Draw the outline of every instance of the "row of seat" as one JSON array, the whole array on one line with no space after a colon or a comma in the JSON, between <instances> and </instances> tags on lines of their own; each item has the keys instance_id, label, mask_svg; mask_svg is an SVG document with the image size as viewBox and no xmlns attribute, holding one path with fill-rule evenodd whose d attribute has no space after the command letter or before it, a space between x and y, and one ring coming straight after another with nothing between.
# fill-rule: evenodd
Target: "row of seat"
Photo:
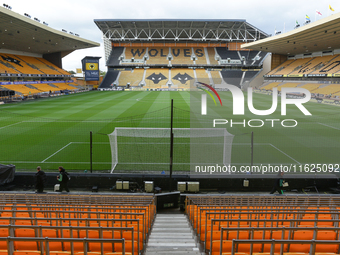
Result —
<instances>
[{"instance_id":1,"label":"row of seat","mask_svg":"<svg viewBox=\"0 0 340 255\"><path fill-rule=\"evenodd\" d=\"M242 65L243 60L252 65L255 61L254 57L258 55L259 51L251 51L252 55L247 51L248 54L239 54L239 52L235 50L229 50L223 47L218 48L210 47L206 48L202 47L125 47L123 53L120 57L122 65L129 64L157 64L166 65L170 64L175 65L180 65L185 64L190 65L194 64L199 65L205 65L209 64L214 65L219 65L219 60L237 60L239 65Z\"/></svg>"},{"instance_id":2,"label":"row of seat","mask_svg":"<svg viewBox=\"0 0 340 255\"><path fill-rule=\"evenodd\" d=\"M282 88L289 88L287 87L296 88L301 88L306 89L312 93L314 95L327 96L331 95L333 97L338 96L339 98L340 94L340 85L338 84L333 84L313 83L301 83L297 82L293 83L289 82L271 82L263 85L260 89L263 90L273 90L273 88L277 88L278 91L281 91Z\"/></svg>"},{"instance_id":3,"label":"row of seat","mask_svg":"<svg viewBox=\"0 0 340 255\"><path fill-rule=\"evenodd\" d=\"M16 194L7 194L0 199L0 250L12 252L8 254L47 254L46 245L48 246L49 254L120 254L126 252L126 254L139 254L143 251L156 213L154 196L139 196L119 195L103 196L73 195L57 196L49 194L48 196L43 194L32 196L28 194L24 195ZM38 242L39 238L49 239L48 243L43 245ZM120 240L116 245L113 240ZM8 235L11 239L5 239ZM28 240L20 240L24 237ZM92 240L102 240L102 242Z\"/></svg>"},{"instance_id":4,"label":"row of seat","mask_svg":"<svg viewBox=\"0 0 340 255\"><path fill-rule=\"evenodd\" d=\"M340 55L334 55L318 57L299 59L289 59L277 67L270 71L267 75L270 76L291 76L293 77L307 75L331 75L340 72Z\"/></svg>"},{"instance_id":5,"label":"row of seat","mask_svg":"<svg viewBox=\"0 0 340 255\"><path fill-rule=\"evenodd\" d=\"M239 196L188 196L186 203L186 210L189 219L200 240L209 254L229 254L234 251L237 254L263 254L271 252L278 254L297 252L316 254L323 252L327 252L331 254L339 252L340 238L339 217L340 203L339 198L322 197L284 196L279 197L269 196L253 196L249 197ZM272 246L265 243L274 239L286 241L285 245L280 244ZM310 244L293 243L296 241L310 241L311 239L321 241L316 244ZM233 240L236 242L240 240L245 241L249 243L237 243L232 252L233 244ZM335 242L333 245L326 243L330 241ZM255 244L251 245L252 240Z\"/></svg>"},{"instance_id":6,"label":"row of seat","mask_svg":"<svg viewBox=\"0 0 340 255\"><path fill-rule=\"evenodd\" d=\"M2 87L16 92L16 94L20 94L24 96L27 96L41 93L46 92L51 92L53 93L57 91L66 90L79 90L79 87L74 84L70 83L52 83L48 84L46 83L44 84L20 84L2 85Z\"/></svg>"},{"instance_id":7,"label":"row of seat","mask_svg":"<svg viewBox=\"0 0 340 255\"><path fill-rule=\"evenodd\" d=\"M43 238L35 237L0 237L0 242L5 242L8 244L5 248L0 250L0 255L9 255L7 254L16 255L88 255L96 255L100 254L105 255L133 255L135 252L126 252L126 242L124 238L120 239L103 239L93 238L89 239L85 238L51 238L47 237ZM61 251L53 250L57 247L69 247L68 250L70 251ZM18 251L18 246L23 246L23 250L19 250ZM32 246L32 250L24 250L26 248ZM95 250L97 251L90 251Z\"/></svg>"},{"instance_id":8,"label":"row of seat","mask_svg":"<svg viewBox=\"0 0 340 255\"><path fill-rule=\"evenodd\" d=\"M9 54L1 53L0 56L0 73L17 74L41 75L70 75L69 73L60 68L46 60L42 58L38 57L34 57L18 55Z\"/></svg>"}]
</instances>

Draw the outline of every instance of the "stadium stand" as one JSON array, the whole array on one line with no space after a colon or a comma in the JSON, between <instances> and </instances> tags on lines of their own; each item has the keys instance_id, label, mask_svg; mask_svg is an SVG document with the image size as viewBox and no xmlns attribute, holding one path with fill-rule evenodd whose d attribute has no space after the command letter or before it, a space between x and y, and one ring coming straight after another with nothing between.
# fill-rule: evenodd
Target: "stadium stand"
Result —
<instances>
[{"instance_id":1,"label":"stadium stand","mask_svg":"<svg viewBox=\"0 0 340 255\"><path fill-rule=\"evenodd\" d=\"M277 88L278 92L279 90L280 92L283 87L288 88L293 88L297 87L300 83L292 83L286 82L286 83L279 85Z\"/></svg>"},{"instance_id":2,"label":"stadium stand","mask_svg":"<svg viewBox=\"0 0 340 255\"><path fill-rule=\"evenodd\" d=\"M210 83L209 81L209 77L208 72L204 69L196 69L195 72L196 72L196 76L197 80L201 80L201 81L206 83Z\"/></svg>"},{"instance_id":3,"label":"stadium stand","mask_svg":"<svg viewBox=\"0 0 340 255\"><path fill-rule=\"evenodd\" d=\"M26 56L22 56L9 54L5 54L1 53L0 56L0 62L3 68L0 68L0 70L3 69L8 73L12 73L19 74L17 73L25 74L34 75L32 74L39 75L45 74L52 75L69 75L69 73L57 67L43 58L38 58Z\"/></svg>"},{"instance_id":4,"label":"stadium stand","mask_svg":"<svg viewBox=\"0 0 340 255\"><path fill-rule=\"evenodd\" d=\"M195 64L198 65L206 65L207 63L205 52L204 48L200 48L196 47L194 48L193 49L193 53L195 57Z\"/></svg>"},{"instance_id":5,"label":"stadium stand","mask_svg":"<svg viewBox=\"0 0 340 255\"><path fill-rule=\"evenodd\" d=\"M125 59L129 59L133 58L138 59L142 59L147 52L147 48L143 47L137 47L139 48L131 47L126 47L125 50Z\"/></svg>"},{"instance_id":6,"label":"stadium stand","mask_svg":"<svg viewBox=\"0 0 340 255\"><path fill-rule=\"evenodd\" d=\"M41 91L31 87L28 86L30 85L2 85L2 87L18 92L20 95L27 96L35 94L42 92Z\"/></svg>"},{"instance_id":7,"label":"stadium stand","mask_svg":"<svg viewBox=\"0 0 340 255\"><path fill-rule=\"evenodd\" d=\"M184 88L190 86L190 84L193 80L194 82L194 73L192 69L178 69L175 68L171 69L171 78L172 84L178 86L178 88Z\"/></svg>"},{"instance_id":8,"label":"stadium stand","mask_svg":"<svg viewBox=\"0 0 340 255\"><path fill-rule=\"evenodd\" d=\"M306 83L308 84L304 84L304 85L300 87L306 89L312 93L314 93L313 91L317 89L317 88L321 86L321 84L315 83Z\"/></svg>"},{"instance_id":9,"label":"stadium stand","mask_svg":"<svg viewBox=\"0 0 340 255\"><path fill-rule=\"evenodd\" d=\"M244 75L243 81L241 81L242 84L246 82L249 82L260 72L256 71L246 71L245 70Z\"/></svg>"},{"instance_id":10,"label":"stadium stand","mask_svg":"<svg viewBox=\"0 0 340 255\"><path fill-rule=\"evenodd\" d=\"M205 251L212 255L219 254L231 254L232 250L236 254L270 254L271 250L276 254L333 254L338 254L340 244L338 240L338 236L340 229L338 225L339 220L337 217L339 205L339 200L330 196L326 197L290 196L275 197L271 196L234 196L202 195L196 196L187 196L186 205L186 212L192 225L204 247Z\"/></svg>"},{"instance_id":11,"label":"stadium stand","mask_svg":"<svg viewBox=\"0 0 340 255\"><path fill-rule=\"evenodd\" d=\"M171 47L171 53L172 57L171 64L174 65L180 65L184 64L191 65L193 64L192 57L192 48L188 47L184 48L178 47Z\"/></svg>"},{"instance_id":12,"label":"stadium stand","mask_svg":"<svg viewBox=\"0 0 340 255\"><path fill-rule=\"evenodd\" d=\"M251 51L249 54L249 56L247 62L250 62L250 65L255 66L260 66L264 59L267 54L267 52L262 52L262 51L257 53L256 51ZM256 55L253 57L251 56Z\"/></svg>"},{"instance_id":13,"label":"stadium stand","mask_svg":"<svg viewBox=\"0 0 340 255\"><path fill-rule=\"evenodd\" d=\"M315 71L310 73L311 74L326 74L333 73L331 74L337 73L340 69L340 56L338 55L334 55L336 56L331 56L325 57L318 59L317 57L317 61L318 61L314 67Z\"/></svg>"},{"instance_id":14,"label":"stadium stand","mask_svg":"<svg viewBox=\"0 0 340 255\"><path fill-rule=\"evenodd\" d=\"M118 66L120 62L119 58L123 55L124 49L124 47L113 47L110 55L108 58L107 65L110 66Z\"/></svg>"},{"instance_id":15,"label":"stadium stand","mask_svg":"<svg viewBox=\"0 0 340 255\"><path fill-rule=\"evenodd\" d=\"M107 62L108 66L108 72L99 88L104 89L117 88L112 86L115 84L121 89L129 84L134 89L149 89L168 89L171 84L173 89L180 88L187 88L175 78L178 66L185 68L197 68L194 72L187 69L181 71L180 74L188 74L188 78L203 79L210 84L220 84L227 80L232 84L236 83L237 86L245 82L251 82L254 77L261 71L262 62L267 53L256 51L239 51L237 46L233 47L233 50L229 50L225 47L210 47L206 45L201 47L197 46L189 47L179 46L169 43L161 48L160 44L142 44L134 43L136 44L123 47L113 47ZM196 71L202 68L206 68L215 65L233 65L239 68L246 65L257 67L254 69L245 73L240 69L227 70L219 71L206 71L208 72ZM138 74L136 78L134 74L127 71L120 70L117 73L113 68L117 70L123 66L125 68L134 68L135 65L142 65L148 70L144 73L143 80ZM169 75L163 70L158 70L160 67L165 68L170 68L171 78L169 79ZM158 83L149 83L154 78L160 79ZM151 77L152 73L159 74L163 77ZM235 62L228 62L227 59L231 59ZM145 45L145 47L139 46L137 45ZM240 59L244 56L244 61ZM135 60L131 61L132 57ZM168 79L169 83L165 79Z\"/></svg>"},{"instance_id":16,"label":"stadium stand","mask_svg":"<svg viewBox=\"0 0 340 255\"><path fill-rule=\"evenodd\" d=\"M218 71L210 71L210 72L212 79L213 83L216 84L221 84L222 82L221 73Z\"/></svg>"},{"instance_id":17,"label":"stadium stand","mask_svg":"<svg viewBox=\"0 0 340 255\"><path fill-rule=\"evenodd\" d=\"M17 56L9 54L0 54L2 61L7 62L7 65L5 66L9 67L8 72L9 73L14 73L33 74L44 74L36 67L31 66L33 65L29 65L24 61Z\"/></svg>"},{"instance_id":18,"label":"stadium stand","mask_svg":"<svg viewBox=\"0 0 340 255\"><path fill-rule=\"evenodd\" d=\"M149 47L148 51L148 55L149 59L146 62L146 64L151 64L164 65L168 65L169 63L169 58L168 60L169 52L169 47Z\"/></svg>"},{"instance_id":19,"label":"stadium stand","mask_svg":"<svg viewBox=\"0 0 340 255\"><path fill-rule=\"evenodd\" d=\"M218 61L215 59L215 55L218 53L215 52L215 48L207 48L208 55L209 57L209 61L211 65L219 65Z\"/></svg>"},{"instance_id":20,"label":"stadium stand","mask_svg":"<svg viewBox=\"0 0 340 255\"><path fill-rule=\"evenodd\" d=\"M339 55L327 55L329 56L315 57L304 58L294 59L289 59L268 73L267 76L278 75L283 76L302 77L303 75L311 77L323 75L323 76L327 76L332 75L340 71L340 61Z\"/></svg>"},{"instance_id":21,"label":"stadium stand","mask_svg":"<svg viewBox=\"0 0 340 255\"><path fill-rule=\"evenodd\" d=\"M146 70L145 81L146 85L145 88L155 89L160 88L167 85L169 80L169 69L167 68L161 69L163 68L151 68Z\"/></svg>"},{"instance_id":22,"label":"stadium stand","mask_svg":"<svg viewBox=\"0 0 340 255\"><path fill-rule=\"evenodd\" d=\"M0 200L1 213L0 228L0 249L2 253L17 254L97 254L117 255L122 254L140 254L144 249L156 213L155 198L151 196L111 195L107 196L75 195L60 196L59 194L50 195L22 194L5 194Z\"/></svg>"},{"instance_id":23,"label":"stadium stand","mask_svg":"<svg viewBox=\"0 0 340 255\"><path fill-rule=\"evenodd\" d=\"M280 82L271 82L268 84L263 84L265 85L261 87L261 89L266 90L271 90L275 87L276 87L280 84L282 83Z\"/></svg>"},{"instance_id":24,"label":"stadium stand","mask_svg":"<svg viewBox=\"0 0 340 255\"><path fill-rule=\"evenodd\" d=\"M108 68L107 74L105 76L100 86L102 88L112 88L119 74L119 72L112 68ZM116 85L118 85L117 83Z\"/></svg>"},{"instance_id":25,"label":"stadium stand","mask_svg":"<svg viewBox=\"0 0 340 255\"><path fill-rule=\"evenodd\" d=\"M243 71L239 70L224 70L226 71L222 71L221 74L223 78L223 79L226 83L238 86L240 86L242 77L243 75Z\"/></svg>"},{"instance_id":26,"label":"stadium stand","mask_svg":"<svg viewBox=\"0 0 340 255\"><path fill-rule=\"evenodd\" d=\"M294 59L290 59L286 61L277 67L272 70L267 74L268 76L275 75L280 75L280 71L281 73L282 69L284 73L285 72L284 69L288 68L295 60Z\"/></svg>"},{"instance_id":27,"label":"stadium stand","mask_svg":"<svg viewBox=\"0 0 340 255\"><path fill-rule=\"evenodd\" d=\"M225 60L229 58L229 59L236 60L240 60L240 55L239 57L238 51L232 51L227 49L223 47L216 47L216 50L218 54L221 58Z\"/></svg>"},{"instance_id":28,"label":"stadium stand","mask_svg":"<svg viewBox=\"0 0 340 255\"><path fill-rule=\"evenodd\" d=\"M143 81L144 69L134 69L133 72L129 71L121 71L118 79L118 83L116 83L120 86L124 86L128 85L133 86L137 86L141 83L142 79Z\"/></svg>"},{"instance_id":29,"label":"stadium stand","mask_svg":"<svg viewBox=\"0 0 340 255\"><path fill-rule=\"evenodd\" d=\"M332 95L337 93L340 92L340 85L338 84L329 84L331 85L321 86L313 91L314 94L317 94L325 96L332 96Z\"/></svg>"}]
</instances>

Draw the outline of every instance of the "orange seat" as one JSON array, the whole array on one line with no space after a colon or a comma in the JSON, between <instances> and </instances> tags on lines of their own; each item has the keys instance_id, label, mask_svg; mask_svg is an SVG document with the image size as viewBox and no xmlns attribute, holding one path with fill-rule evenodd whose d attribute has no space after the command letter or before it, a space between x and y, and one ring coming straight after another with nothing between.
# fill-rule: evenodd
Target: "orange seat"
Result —
<instances>
[{"instance_id":1,"label":"orange seat","mask_svg":"<svg viewBox=\"0 0 340 255\"><path fill-rule=\"evenodd\" d=\"M8 237L9 235L9 231L7 227L5 228L0 228L0 237Z\"/></svg>"},{"instance_id":2,"label":"orange seat","mask_svg":"<svg viewBox=\"0 0 340 255\"><path fill-rule=\"evenodd\" d=\"M219 240L217 241L213 241L211 247L212 245L211 251L211 255L219 255L220 253L220 245L221 241ZM222 244L222 253L231 252L232 246L232 241L228 240L224 240Z\"/></svg>"},{"instance_id":3,"label":"orange seat","mask_svg":"<svg viewBox=\"0 0 340 255\"><path fill-rule=\"evenodd\" d=\"M14 250L13 255L37 255L41 254L41 252L36 250L37 251L15 251Z\"/></svg>"}]
</instances>

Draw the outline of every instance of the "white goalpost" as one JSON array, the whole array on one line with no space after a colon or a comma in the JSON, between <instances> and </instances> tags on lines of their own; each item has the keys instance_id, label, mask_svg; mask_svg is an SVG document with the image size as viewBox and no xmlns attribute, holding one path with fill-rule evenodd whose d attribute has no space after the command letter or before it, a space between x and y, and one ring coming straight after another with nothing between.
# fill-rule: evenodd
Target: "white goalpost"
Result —
<instances>
[{"instance_id":1,"label":"white goalpost","mask_svg":"<svg viewBox=\"0 0 340 255\"><path fill-rule=\"evenodd\" d=\"M111 173L116 169L129 171L136 170L164 171L169 170L170 154L170 128L139 128L117 127L109 136L112 160ZM231 154L233 135L227 132L226 128L173 128L174 138L174 147L173 164L175 170L183 170L196 165L229 165L231 160Z\"/></svg>"}]
</instances>

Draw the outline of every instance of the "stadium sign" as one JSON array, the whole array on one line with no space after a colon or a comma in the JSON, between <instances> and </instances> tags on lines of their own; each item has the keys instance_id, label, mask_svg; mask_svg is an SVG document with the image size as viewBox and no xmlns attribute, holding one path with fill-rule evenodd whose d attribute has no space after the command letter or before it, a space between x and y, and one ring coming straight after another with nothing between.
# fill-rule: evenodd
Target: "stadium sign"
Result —
<instances>
[{"instance_id":1,"label":"stadium sign","mask_svg":"<svg viewBox=\"0 0 340 255\"><path fill-rule=\"evenodd\" d=\"M88 57L88 56L82 59L82 69L85 75L85 80L88 81L99 81L99 59L102 57Z\"/></svg>"}]
</instances>

